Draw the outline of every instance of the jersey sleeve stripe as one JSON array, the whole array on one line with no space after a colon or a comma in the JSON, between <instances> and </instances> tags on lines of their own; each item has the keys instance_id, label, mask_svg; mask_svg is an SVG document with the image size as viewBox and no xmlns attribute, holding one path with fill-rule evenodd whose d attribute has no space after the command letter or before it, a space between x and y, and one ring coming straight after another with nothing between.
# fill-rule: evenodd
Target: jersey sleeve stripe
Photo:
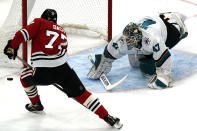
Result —
<instances>
[{"instance_id":1,"label":"jersey sleeve stripe","mask_svg":"<svg viewBox=\"0 0 197 131\"><path fill-rule=\"evenodd\" d=\"M107 58L109 58L115 60L117 59L111 55L107 49L107 45L104 50L104 56Z\"/></svg>"},{"instance_id":2,"label":"jersey sleeve stripe","mask_svg":"<svg viewBox=\"0 0 197 131\"><path fill-rule=\"evenodd\" d=\"M26 29L22 29L20 30L23 35L25 41L29 40L29 34Z\"/></svg>"},{"instance_id":3,"label":"jersey sleeve stripe","mask_svg":"<svg viewBox=\"0 0 197 131\"><path fill-rule=\"evenodd\" d=\"M171 55L168 49L167 48L158 60L155 60L156 67L161 67L163 64Z\"/></svg>"},{"instance_id":4,"label":"jersey sleeve stripe","mask_svg":"<svg viewBox=\"0 0 197 131\"><path fill-rule=\"evenodd\" d=\"M39 54L33 55L32 54L31 61L44 60L53 60L58 59L64 56L65 55L66 55L67 50L65 49L63 49L60 54L56 55L51 55L41 54L43 53Z\"/></svg>"},{"instance_id":5,"label":"jersey sleeve stripe","mask_svg":"<svg viewBox=\"0 0 197 131\"><path fill-rule=\"evenodd\" d=\"M58 54L54 55L48 55L42 52L37 52L33 53L31 57L34 58L39 57L43 56L41 57L49 57L60 56L65 52L67 52L67 49L62 49Z\"/></svg>"}]
</instances>

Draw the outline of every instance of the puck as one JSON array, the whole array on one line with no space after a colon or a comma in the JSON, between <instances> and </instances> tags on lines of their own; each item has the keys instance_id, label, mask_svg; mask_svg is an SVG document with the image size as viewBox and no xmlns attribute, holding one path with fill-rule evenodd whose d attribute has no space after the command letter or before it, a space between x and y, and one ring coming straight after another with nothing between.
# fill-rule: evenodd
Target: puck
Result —
<instances>
[{"instance_id":1,"label":"puck","mask_svg":"<svg viewBox=\"0 0 197 131\"><path fill-rule=\"evenodd\" d=\"M12 81L14 79L10 77L6 79L9 81Z\"/></svg>"}]
</instances>

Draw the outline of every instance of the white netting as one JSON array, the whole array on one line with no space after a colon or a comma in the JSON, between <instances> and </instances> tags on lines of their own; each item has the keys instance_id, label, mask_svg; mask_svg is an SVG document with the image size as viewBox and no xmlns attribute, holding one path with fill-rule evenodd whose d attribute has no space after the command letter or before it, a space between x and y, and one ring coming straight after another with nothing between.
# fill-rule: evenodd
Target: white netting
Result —
<instances>
[{"instance_id":1,"label":"white netting","mask_svg":"<svg viewBox=\"0 0 197 131\"><path fill-rule=\"evenodd\" d=\"M108 23L108 0L28 0L28 7L27 5L28 10L27 15L28 13L28 23L29 23L35 18L39 18L45 9L50 8L54 9L57 11L58 15L57 23L63 26L67 32L67 33L84 35L89 36L98 37L102 39L107 39ZM15 32L21 28L22 9L22 0L13 0L12 6L7 18L4 23L2 27L0 29L0 41L1 45L0 48L1 64L3 61L6 65L7 64L7 60L6 56L3 55L3 49L7 43L9 39L13 38ZM16 63L11 65L15 67L18 62L13 62ZM19 53L20 57L22 52L20 49Z\"/></svg>"},{"instance_id":2,"label":"white netting","mask_svg":"<svg viewBox=\"0 0 197 131\"><path fill-rule=\"evenodd\" d=\"M12 6L7 18L6 19L4 23L0 29L0 54L1 60L0 58L1 68L7 67L12 68L18 67L22 67L22 64L20 62L16 61L9 61L7 57L3 54L3 50L6 45L8 40L13 38L15 33L18 29L20 29L22 24L19 23L19 20L21 20L21 11L22 9L21 4L21 0L13 0ZM18 53L21 58L21 56L22 52L20 47L20 49Z\"/></svg>"},{"instance_id":3,"label":"white netting","mask_svg":"<svg viewBox=\"0 0 197 131\"><path fill-rule=\"evenodd\" d=\"M47 8L51 8L56 10L58 14L58 24L63 25L72 25L72 27L88 30L91 30L99 33L106 38L107 34L108 10L108 0L57 0L37 0L35 3L30 15L28 22L30 22L36 17L40 17L43 11Z\"/></svg>"}]
</instances>

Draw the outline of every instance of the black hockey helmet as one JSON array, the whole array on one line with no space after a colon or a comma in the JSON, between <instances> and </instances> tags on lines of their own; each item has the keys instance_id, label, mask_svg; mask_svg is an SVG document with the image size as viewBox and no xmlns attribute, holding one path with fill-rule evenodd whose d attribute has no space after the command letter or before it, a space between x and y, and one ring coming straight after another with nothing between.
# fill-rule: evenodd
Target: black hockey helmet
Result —
<instances>
[{"instance_id":1,"label":"black hockey helmet","mask_svg":"<svg viewBox=\"0 0 197 131\"><path fill-rule=\"evenodd\" d=\"M51 21L55 23L57 23L57 12L53 9L47 9L42 13L41 18Z\"/></svg>"}]
</instances>

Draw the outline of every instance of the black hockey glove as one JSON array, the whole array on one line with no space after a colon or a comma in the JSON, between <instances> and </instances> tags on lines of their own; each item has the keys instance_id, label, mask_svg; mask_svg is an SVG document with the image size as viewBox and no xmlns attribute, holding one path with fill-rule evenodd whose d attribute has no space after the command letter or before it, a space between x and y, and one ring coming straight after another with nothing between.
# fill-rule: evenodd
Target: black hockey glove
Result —
<instances>
[{"instance_id":1,"label":"black hockey glove","mask_svg":"<svg viewBox=\"0 0 197 131\"><path fill-rule=\"evenodd\" d=\"M12 40L8 40L8 42L5 48L4 49L4 54L8 56L9 59L14 59L14 61L17 55L18 47L17 49L13 49L10 45Z\"/></svg>"}]
</instances>

